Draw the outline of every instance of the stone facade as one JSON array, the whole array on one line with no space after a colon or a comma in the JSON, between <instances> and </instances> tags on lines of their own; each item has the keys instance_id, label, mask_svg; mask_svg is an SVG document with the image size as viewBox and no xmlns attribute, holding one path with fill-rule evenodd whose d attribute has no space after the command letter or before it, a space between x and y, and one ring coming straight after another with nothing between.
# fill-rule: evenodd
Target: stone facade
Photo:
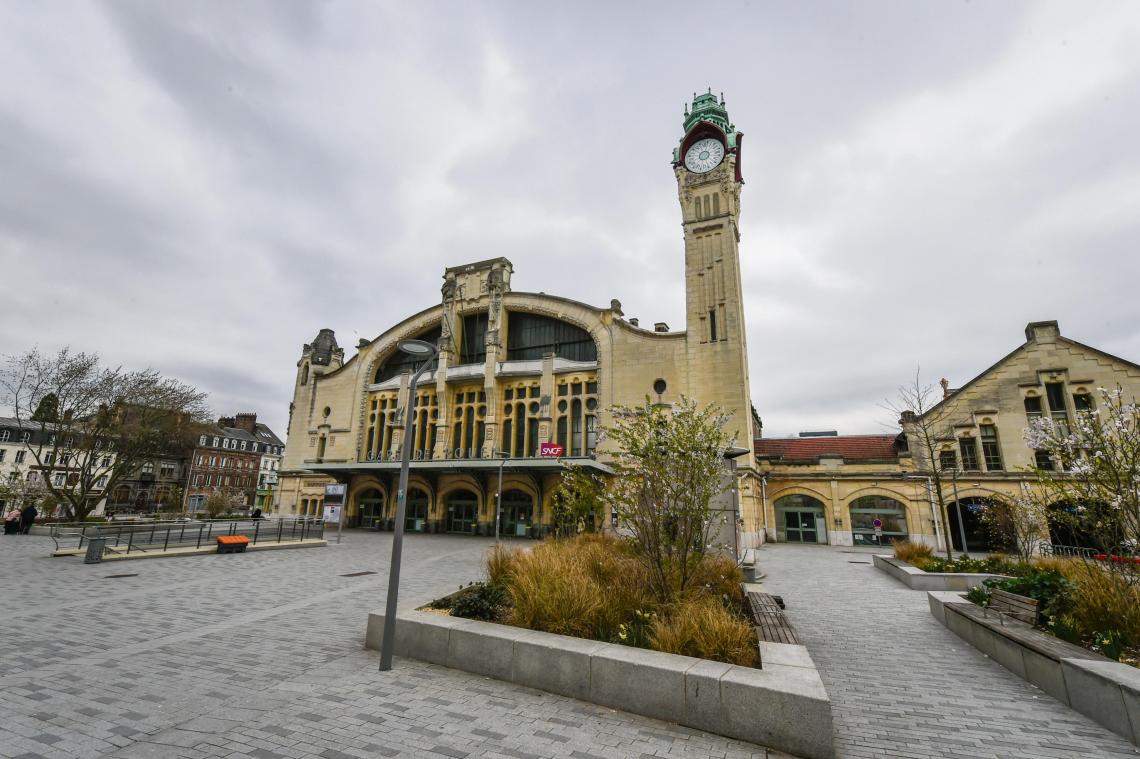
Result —
<instances>
[{"instance_id":1,"label":"stone facade","mask_svg":"<svg viewBox=\"0 0 1140 759\"><path fill-rule=\"evenodd\" d=\"M743 446L753 438L753 426L739 257L740 135L728 121L723 102L710 94L696 97L673 161L684 232L684 267L688 329L672 332L662 323L649 330L625 317L617 300L601 308L567 298L511 290L512 264L504 257L452 267L444 272L440 303L411 316L370 341L362 341L347 361L331 330L321 330L314 342L305 346L298 364L280 481L280 512L316 514L324 499L324 486L337 480L348 484L346 512L350 525L386 526L391 524L394 483L404 434L413 435L413 473L409 496L408 528L452 532L492 532L493 504L501 475L505 517L500 527L514 534L539 534L550 524L552 496L562 467L558 460L539 455L542 445L562 445L562 460L604 471L608 451L596 433L608 423L611 406L640 404L648 396L665 404L687 396L702 404L717 403L730 417L729 430ZM413 337L439 345L438 363L422 376L413 398L409 390L412 362L397 350L397 343ZM724 158L710 170L690 170L685 159L695 141L718 140ZM744 525L755 524L759 496L732 492ZM750 450L735 462L740 478L756 473ZM756 533L736 536L742 546L761 537ZM610 515L595 515L606 524Z\"/></svg>"},{"instance_id":2,"label":"stone facade","mask_svg":"<svg viewBox=\"0 0 1140 759\"><path fill-rule=\"evenodd\" d=\"M752 486L762 489L763 520L758 527L772 540L796 540L843 545L875 543L871 520L880 519L885 539L904 536L933 545L945 545L930 474L935 466L940 467L944 500L948 505L952 541L957 549L961 544L957 504L961 504L967 546L974 551L992 548L975 515L976 506L984 501L1013 496L1035 477L1034 466L1051 466L1024 443L1023 434L1034 414L1052 415L1056 421L1071 420L1077 412L1097 402L1097 389L1120 386L1127 395L1140 396L1140 366L1062 336L1055 320L1028 324L1025 342L959 389L952 389L944 382L944 397L920 418L903 418L901 434L810 438L794 440L759 439L754 442L759 474ZM938 461L932 462L918 443L917 425L925 422L936 432ZM806 513L814 513L812 529L787 527ZM1053 542L1070 543L1069 536L1054 533Z\"/></svg>"}]
</instances>

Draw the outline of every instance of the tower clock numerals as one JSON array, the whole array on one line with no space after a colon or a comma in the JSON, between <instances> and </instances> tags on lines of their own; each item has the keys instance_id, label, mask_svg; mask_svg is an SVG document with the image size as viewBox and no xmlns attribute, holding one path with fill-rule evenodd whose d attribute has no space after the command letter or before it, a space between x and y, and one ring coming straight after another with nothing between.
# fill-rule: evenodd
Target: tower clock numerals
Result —
<instances>
[{"instance_id":1,"label":"tower clock numerals","mask_svg":"<svg viewBox=\"0 0 1140 759\"><path fill-rule=\"evenodd\" d=\"M691 145L685 155L685 165L688 170L695 173L706 173L719 165L724 158L724 148L720 141L714 138L704 138Z\"/></svg>"}]
</instances>

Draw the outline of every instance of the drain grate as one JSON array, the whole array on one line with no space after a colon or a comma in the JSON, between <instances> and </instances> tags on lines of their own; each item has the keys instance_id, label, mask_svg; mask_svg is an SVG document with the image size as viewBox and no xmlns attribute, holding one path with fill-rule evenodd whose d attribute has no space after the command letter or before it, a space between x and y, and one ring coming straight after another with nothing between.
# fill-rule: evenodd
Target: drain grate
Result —
<instances>
[{"instance_id":1,"label":"drain grate","mask_svg":"<svg viewBox=\"0 0 1140 759\"><path fill-rule=\"evenodd\" d=\"M108 575L103 579L112 579L132 577L136 577L139 575L136 573L127 573L125 574L118 574Z\"/></svg>"},{"instance_id":2,"label":"drain grate","mask_svg":"<svg viewBox=\"0 0 1140 759\"><path fill-rule=\"evenodd\" d=\"M360 571L339 575L345 577L354 577L378 574L374 571Z\"/></svg>"},{"instance_id":3,"label":"drain grate","mask_svg":"<svg viewBox=\"0 0 1140 759\"><path fill-rule=\"evenodd\" d=\"M870 564L873 562L848 560L847 564L848 563L859 564L863 564L865 565Z\"/></svg>"}]
</instances>

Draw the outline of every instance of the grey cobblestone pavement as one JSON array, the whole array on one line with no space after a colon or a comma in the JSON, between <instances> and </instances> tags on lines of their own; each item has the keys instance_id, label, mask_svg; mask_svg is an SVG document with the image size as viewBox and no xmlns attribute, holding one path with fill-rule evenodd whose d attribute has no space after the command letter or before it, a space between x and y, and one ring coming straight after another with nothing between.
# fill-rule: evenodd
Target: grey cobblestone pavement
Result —
<instances>
[{"instance_id":1,"label":"grey cobblestone pavement","mask_svg":"<svg viewBox=\"0 0 1140 759\"><path fill-rule=\"evenodd\" d=\"M0 538L0 757L67 759L78 757L233 758L476 757L520 759L623 759L647 757L765 758L763 748L412 660L398 660L394 672L377 673L378 656L362 649L366 613L383 605L390 535L349 532L343 545L306 549L157 559L85 565L77 558L48 558L51 539L36 536ZM413 535L406 540L402 586L404 606L424 601L477 577L486 541L471 538ZM343 577L363 570L379 574Z\"/></svg>"},{"instance_id":2,"label":"grey cobblestone pavement","mask_svg":"<svg viewBox=\"0 0 1140 759\"><path fill-rule=\"evenodd\" d=\"M1063 757L1120 757L1140 754L1132 745L1007 671L946 629L930 615L925 593L909 589L872 566L869 552L782 544L765 547L758 553L768 591L784 596L788 614L815 661L833 703L837 756L846 758L893 757L920 759L950 757L1005 759L1059 759Z\"/></svg>"}]
</instances>

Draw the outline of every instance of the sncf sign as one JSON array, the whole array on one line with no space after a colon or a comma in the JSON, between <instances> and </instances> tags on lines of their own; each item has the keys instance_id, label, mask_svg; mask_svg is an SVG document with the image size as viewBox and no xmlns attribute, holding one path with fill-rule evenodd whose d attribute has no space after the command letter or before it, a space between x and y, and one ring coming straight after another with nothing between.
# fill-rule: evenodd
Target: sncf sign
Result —
<instances>
[{"instance_id":1,"label":"sncf sign","mask_svg":"<svg viewBox=\"0 0 1140 759\"><path fill-rule=\"evenodd\" d=\"M564 446L551 443L541 443L539 449L539 455L542 457L560 457L564 455Z\"/></svg>"}]
</instances>

